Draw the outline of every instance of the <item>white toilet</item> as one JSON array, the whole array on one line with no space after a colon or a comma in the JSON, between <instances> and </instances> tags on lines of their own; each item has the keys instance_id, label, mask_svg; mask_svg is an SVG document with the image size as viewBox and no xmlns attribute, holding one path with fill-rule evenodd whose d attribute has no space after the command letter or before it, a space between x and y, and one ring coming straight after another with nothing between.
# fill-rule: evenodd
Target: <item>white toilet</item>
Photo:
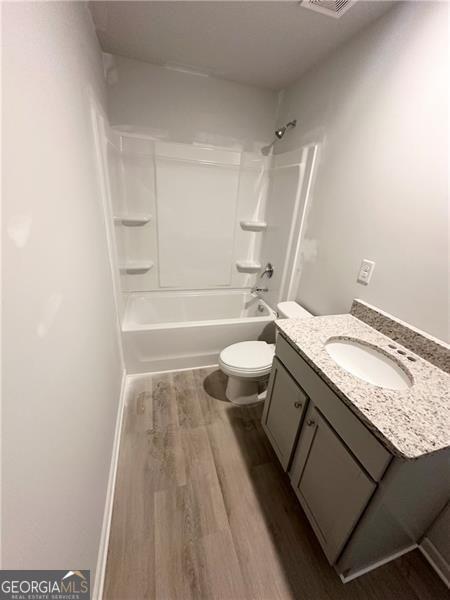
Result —
<instances>
[{"instance_id":1,"label":"white toilet","mask_svg":"<svg viewBox=\"0 0 450 600\"><path fill-rule=\"evenodd\" d=\"M252 404L263 401L266 395L265 387L270 373L275 350L275 344L269 344L263 341L245 341L230 345L221 352L219 358L220 369L229 377L226 389L226 396L232 402L239 405ZM278 303L277 308L279 318L301 318L313 316L298 304L292 301Z\"/></svg>"}]
</instances>

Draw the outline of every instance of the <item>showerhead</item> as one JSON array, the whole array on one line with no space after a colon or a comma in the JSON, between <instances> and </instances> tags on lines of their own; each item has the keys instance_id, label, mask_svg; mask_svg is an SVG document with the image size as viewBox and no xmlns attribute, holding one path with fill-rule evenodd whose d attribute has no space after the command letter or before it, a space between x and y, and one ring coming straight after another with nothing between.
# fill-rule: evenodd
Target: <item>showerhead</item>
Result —
<instances>
[{"instance_id":1,"label":"showerhead","mask_svg":"<svg viewBox=\"0 0 450 600\"><path fill-rule=\"evenodd\" d=\"M288 128L292 128L296 127L297 122L296 118L275 131L276 139L269 145L262 148L261 151L264 156L268 156L272 148L276 141L281 140L285 134Z\"/></svg>"}]
</instances>

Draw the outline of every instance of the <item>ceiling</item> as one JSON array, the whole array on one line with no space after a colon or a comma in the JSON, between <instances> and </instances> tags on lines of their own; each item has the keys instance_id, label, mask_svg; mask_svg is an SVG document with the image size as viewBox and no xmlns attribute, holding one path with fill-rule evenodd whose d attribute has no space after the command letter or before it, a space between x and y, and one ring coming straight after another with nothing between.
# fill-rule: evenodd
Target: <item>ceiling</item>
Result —
<instances>
[{"instance_id":1,"label":"ceiling","mask_svg":"<svg viewBox=\"0 0 450 600\"><path fill-rule=\"evenodd\" d=\"M292 1L176 1L109 1L91 2L90 6L102 48L106 52L162 65L169 63L200 69L220 78L277 90L292 83L311 66L347 39L391 8L396 3L380 0L359 0L339 19L311 11Z\"/></svg>"}]
</instances>

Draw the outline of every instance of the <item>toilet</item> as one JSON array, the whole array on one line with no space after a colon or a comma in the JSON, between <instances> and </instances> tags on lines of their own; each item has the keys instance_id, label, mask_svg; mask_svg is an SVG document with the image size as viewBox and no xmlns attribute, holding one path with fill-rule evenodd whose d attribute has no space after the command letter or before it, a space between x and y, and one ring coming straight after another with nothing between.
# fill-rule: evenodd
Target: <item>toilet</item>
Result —
<instances>
[{"instance_id":1,"label":"toilet","mask_svg":"<svg viewBox=\"0 0 450 600\"><path fill-rule=\"evenodd\" d=\"M275 344L269 344L263 341L245 341L230 345L220 352L219 365L222 372L228 376L226 391L226 396L232 403L240 405L254 404L265 400L267 383L271 369L275 350ZM277 304L278 318L303 318L313 316L295 301L287 301Z\"/></svg>"}]
</instances>

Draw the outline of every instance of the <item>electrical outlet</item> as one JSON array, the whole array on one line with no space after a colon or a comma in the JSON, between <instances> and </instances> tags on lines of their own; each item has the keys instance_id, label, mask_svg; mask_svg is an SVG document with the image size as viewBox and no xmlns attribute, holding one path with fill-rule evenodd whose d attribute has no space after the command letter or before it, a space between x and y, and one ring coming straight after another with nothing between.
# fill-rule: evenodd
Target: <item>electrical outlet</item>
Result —
<instances>
[{"instance_id":1,"label":"electrical outlet","mask_svg":"<svg viewBox=\"0 0 450 600\"><path fill-rule=\"evenodd\" d=\"M371 279L375 266L375 262L367 259L363 259L360 268L357 279L357 282L364 285L368 285Z\"/></svg>"}]
</instances>

